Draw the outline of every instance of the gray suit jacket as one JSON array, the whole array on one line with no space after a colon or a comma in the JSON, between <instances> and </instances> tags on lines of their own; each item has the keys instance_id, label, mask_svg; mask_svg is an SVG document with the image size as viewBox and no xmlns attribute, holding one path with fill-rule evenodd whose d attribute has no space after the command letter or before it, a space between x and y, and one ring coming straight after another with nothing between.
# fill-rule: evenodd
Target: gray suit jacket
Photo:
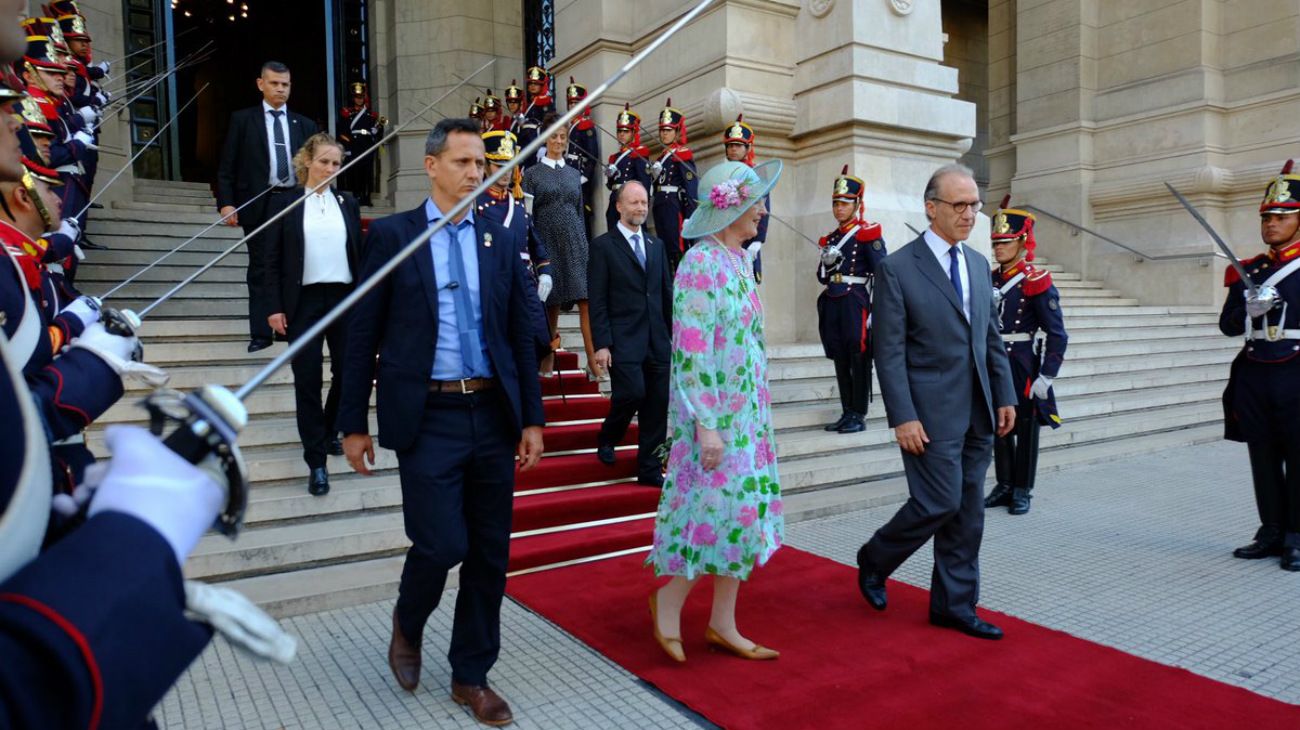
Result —
<instances>
[{"instance_id":1,"label":"gray suit jacket","mask_svg":"<svg viewBox=\"0 0 1300 730\"><path fill-rule=\"evenodd\" d=\"M972 369L978 376L991 426L996 427L995 408L1017 404L1008 361L999 334L987 259L963 246L969 273L971 321L967 323L952 283L921 236L886 258L877 268L873 307L874 358L890 427L918 419L931 440L962 438L978 414L972 412Z\"/></svg>"}]
</instances>

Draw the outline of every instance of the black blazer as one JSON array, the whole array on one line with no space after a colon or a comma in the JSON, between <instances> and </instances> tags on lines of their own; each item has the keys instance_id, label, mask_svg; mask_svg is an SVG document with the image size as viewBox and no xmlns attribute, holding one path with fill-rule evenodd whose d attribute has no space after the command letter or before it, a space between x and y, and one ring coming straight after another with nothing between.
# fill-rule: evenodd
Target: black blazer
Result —
<instances>
[{"instance_id":1,"label":"black blazer","mask_svg":"<svg viewBox=\"0 0 1300 730\"><path fill-rule=\"evenodd\" d=\"M305 249L303 230L304 207L312 203L308 201L297 205L263 233L266 253L266 293L268 297L268 311L272 313L284 313L291 322L294 318L303 276ZM331 193L339 200L347 233L346 252L353 283L357 283L361 256L361 224L359 204L352 194L331 188ZM285 205L294 202L304 195L304 187L295 188L292 199L284 199ZM267 210L268 218L279 210Z\"/></svg>"},{"instance_id":2,"label":"black blazer","mask_svg":"<svg viewBox=\"0 0 1300 730\"><path fill-rule=\"evenodd\" d=\"M629 243L617 227L595 238L589 246L588 271L589 311L594 348L610 348L614 364L640 362L647 359L667 364L670 358L671 342L672 286L664 245L660 240L646 233L643 225L642 233L646 256L646 267L643 271Z\"/></svg>"},{"instance_id":3,"label":"black blazer","mask_svg":"<svg viewBox=\"0 0 1300 730\"><path fill-rule=\"evenodd\" d=\"M260 102L255 106L236 111L231 116L218 172L216 196L218 208L229 206L239 207L268 187L269 169L269 144L263 107ZM289 156L292 176L292 157L308 138L317 132L316 123L302 115L289 110ZM245 226L258 225L266 219L266 195L239 213L240 223Z\"/></svg>"},{"instance_id":4,"label":"black blazer","mask_svg":"<svg viewBox=\"0 0 1300 730\"><path fill-rule=\"evenodd\" d=\"M379 444L399 452L412 446L418 434L427 397L438 332L438 303L432 257L427 247L401 263L357 304L350 320L337 426L344 434L368 433L368 406L373 382L376 388ZM510 405L516 437L523 427L544 425L533 321L530 317L528 298L537 295L513 234L495 222L475 216L484 337L492 366ZM363 280L394 257L396 253L428 227L423 204L414 209L371 222L364 247Z\"/></svg>"}]
</instances>

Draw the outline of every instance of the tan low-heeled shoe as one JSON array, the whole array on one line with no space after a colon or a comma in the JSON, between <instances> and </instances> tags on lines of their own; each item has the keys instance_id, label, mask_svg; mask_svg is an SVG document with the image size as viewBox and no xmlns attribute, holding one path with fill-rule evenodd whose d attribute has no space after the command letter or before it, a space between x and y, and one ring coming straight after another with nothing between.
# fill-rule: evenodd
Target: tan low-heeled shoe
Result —
<instances>
[{"instance_id":1,"label":"tan low-heeled shoe","mask_svg":"<svg viewBox=\"0 0 1300 730\"><path fill-rule=\"evenodd\" d=\"M683 645L680 637L666 637L662 635L658 627L657 618L657 591L649 595L649 607L652 620L653 634L656 641L665 652L675 661L681 663L686 661Z\"/></svg>"},{"instance_id":2,"label":"tan low-heeled shoe","mask_svg":"<svg viewBox=\"0 0 1300 730\"><path fill-rule=\"evenodd\" d=\"M706 630L705 639L711 646L716 647L748 660L775 660L781 655L778 651L755 644L752 649L743 649L732 644L710 627Z\"/></svg>"}]
</instances>

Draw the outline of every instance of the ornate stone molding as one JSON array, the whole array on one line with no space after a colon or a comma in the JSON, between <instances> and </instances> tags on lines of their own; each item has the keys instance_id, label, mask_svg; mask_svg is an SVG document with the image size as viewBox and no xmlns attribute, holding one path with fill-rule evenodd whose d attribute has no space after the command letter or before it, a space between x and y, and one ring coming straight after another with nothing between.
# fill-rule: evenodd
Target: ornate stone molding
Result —
<instances>
[{"instance_id":1,"label":"ornate stone molding","mask_svg":"<svg viewBox=\"0 0 1300 730\"><path fill-rule=\"evenodd\" d=\"M890 8L894 13L900 16L905 16L910 14L914 8L915 0L888 0Z\"/></svg>"},{"instance_id":2,"label":"ornate stone molding","mask_svg":"<svg viewBox=\"0 0 1300 730\"><path fill-rule=\"evenodd\" d=\"M834 6L836 0L807 0L807 6L810 13L815 17L822 18L830 13Z\"/></svg>"}]
</instances>

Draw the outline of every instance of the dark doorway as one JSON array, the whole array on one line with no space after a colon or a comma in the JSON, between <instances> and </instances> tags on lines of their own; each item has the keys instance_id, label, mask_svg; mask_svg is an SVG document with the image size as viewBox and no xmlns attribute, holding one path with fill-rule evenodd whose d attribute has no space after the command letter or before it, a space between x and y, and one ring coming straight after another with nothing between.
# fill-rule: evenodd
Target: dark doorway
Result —
<instances>
[{"instance_id":1,"label":"dark doorway","mask_svg":"<svg viewBox=\"0 0 1300 730\"><path fill-rule=\"evenodd\" d=\"M332 112L329 93L336 61L329 54L328 35L338 30L330 15L338 10L333 0L174 0L171 7L176 59L178 63L211 41L214 52L203 64L180 71L176 79L176 108L180 107L207 82L207 90L176 120L180 179L196 182L214 182L230 114L237 109L260 104L261 98L255 83L263 62L276 59L288 65L293 75L289 108L317 121L319 129L328 129Z\"/></svg>"}]
</instances>

